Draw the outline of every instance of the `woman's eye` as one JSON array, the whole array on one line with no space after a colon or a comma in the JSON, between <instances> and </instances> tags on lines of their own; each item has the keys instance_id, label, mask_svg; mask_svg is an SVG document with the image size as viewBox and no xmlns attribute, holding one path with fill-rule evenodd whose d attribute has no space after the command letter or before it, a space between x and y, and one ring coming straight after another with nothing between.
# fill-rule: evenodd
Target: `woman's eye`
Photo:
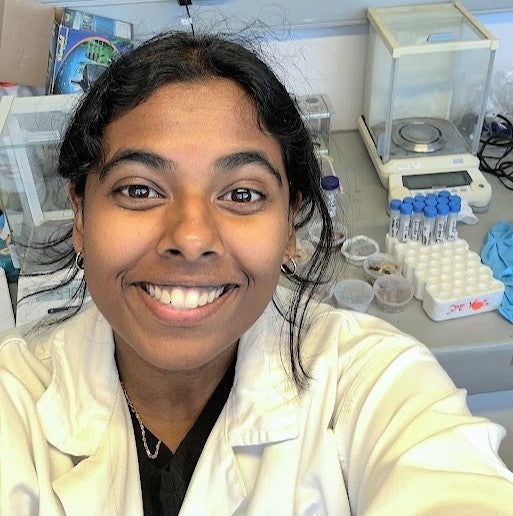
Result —
<instances>
[{"instance_id":1,"label":"woman's eye","mask_svg":"<svg viewBox=\"0 0 513 516\"><path fill-rule=\"evenodd\" d=\"M122 188L119 191L121 194L131 198L141 199L142 198L156 198L161 196L154 189L146 185L139 185L133 184L135 185L129 185Z\"/></svg>"},{"instance_id":2,"label":"woman's eye","mask_svg":"<svg viewBox=\"0 0 513 516\"><path fill-rule=\"evenodd\" d=\"M238 203L243 203L254 202L262 199L263 195L255 190L244 188L238 188L229 192L222 197L226 200L229 200Z\"/></svg>"}]
</instances>

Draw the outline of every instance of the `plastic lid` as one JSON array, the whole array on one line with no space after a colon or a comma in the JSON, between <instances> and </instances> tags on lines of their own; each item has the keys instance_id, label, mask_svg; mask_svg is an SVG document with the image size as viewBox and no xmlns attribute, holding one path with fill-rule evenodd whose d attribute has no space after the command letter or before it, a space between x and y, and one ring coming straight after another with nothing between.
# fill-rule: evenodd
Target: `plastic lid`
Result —
<instances>
[{"instance_id":1,"label":"plastic lid","mask_svg":"<svg viewBox=\"0 0 513 516\"><path fill-rule=\"evenodd\" d=\"M403 198L403 203L407 203L412 204L414 202L414 198L410 196L407 196Z\"/></svg>"},{"instance_id":2,"label":"plastic lid","mask_svg":"<svg viewBox=\"0 0 513 516\"><path fill-rule=\"evenodd\" d=\"M437 205L446 204L450 203L449 202L449 199L446 197L439 197L437 201Z\"/></svg>"},{"instance_id":3,"label":"plastic lid","mask_svg":"<svg viewBox=\"0 0 513 516\"><path fill-rule=\"evenodd\" d=\"M424 209L425 205L425 203L421 201L414 201L413 206L413 211L417 213L422 213Z\"/></svg>"},{"instance_id":4,"label":"plastic lid","mask_svg":"<svg viewBox=\"0 0 513 516\"><path fill-rule=\"evenodd\" d=\"M461 204L461 197L458 195L451 195L449 198L449 202L457 202Z\"/></svg>"},{"instance_id":5,"label":"plastic lid","mask_svg":"<svg viewBox=\"0 0 513 516\"><path fill-rule=\"evenodd\" d=\"M461 204L458 202L449 202L448 206L451 213L457 213L461 211Z\"/></svg>"},{"instance_id":6,"label":"plastic lid","mask_svg":"<svg viewBox=\"0 0 513 516\"><path fill-rule=\"evenodd\" d=\"M426 199L435 199L436 201L437 197L437 194L433 193L430 193L426 194Z\"/></svg>"},{"instance_id":7,"label":"plastic lid","mask_svg":"<svg viewBox=\"0 0 513 516\"><path fill-rule=\"evenodd\" d=\"M424 216L428 218L433 218L435 217L437 213L437 209L433 206L429 205L426 205L424 209Z\"/></svg>"},{"instance_id":8,"label":"plastic lid","mask_svg":"<svg viewBox=\"0 0 513 516\"><path fill-rule=\"evenodd\" d=\"M404 215L411 215L411 214L413 210L413 205L409 203L405 202L404 201L401 205L400 209L400 213Z\"/></svg>"},{"instance_id":9,"label":"plastic lid","mask_svg":"<svg viewBox=\"0 0 513 516\"><path fill-rule=\"evenodd\" d=\"M437 207L437 213L440 215L447 215L449 212L449 208L448 204L438 204Z\"/></svg>"},{"instance_id":10,"label":"plastic lid","mask_svg":"<svg viewBox=\"0 0 513 516\"><path fill-rule=\"evenodd\" d=\"M436 196L432 197L426 196L425 205L428 206L436 206L437 202L437 200Z\"/></svg>"},{"instance_id":11,"label":"plastic lid","mask_svg":"<svg viewBox=\"0 0 513 516\"><path fill-rule=\"evenodd\" d=\"M443 190L438 192L438 197L447 198L451 195L449 191L445 190Z\"/></svg>"},{"instance_id":12,"label":"plastic lid","mask_svg":"<svg viewBox=\"0 0 513 516\"><path fill-rule=\"evenodd\" d=\"M321 185L322 189L327 190L334 190L338 189L340 185L339 178L336 176L330 175L332 176L325 176L321 177Z\"/></svg>"},{"instance_id":13,"label":"plastic lid","mask_svg":"<svg viewBox=\"0 0 513 516\"><path fill-rule=\"evenodd\" d=\"M418 202L424 202L426 198L426 196L422 194L418 194L414 196L414 200Z\"/></svg>"},{"instance_id":14,"label":"plastic lid","mask_svg":"<svg viewBox=\"0 0 513 516\"><path fill-rule=\"evenodd\" d=\"M392 199L390 202L390 209L396 211L400 210L400 209L402 202L400 199Z\"/></svg>"}]
</instances>

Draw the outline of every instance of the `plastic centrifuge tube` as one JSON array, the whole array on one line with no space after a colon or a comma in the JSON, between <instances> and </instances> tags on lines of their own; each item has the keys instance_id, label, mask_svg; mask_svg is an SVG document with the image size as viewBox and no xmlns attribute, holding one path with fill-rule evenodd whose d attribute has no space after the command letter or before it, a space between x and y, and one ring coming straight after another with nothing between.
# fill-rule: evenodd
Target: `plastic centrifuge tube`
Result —
<instances>
[{"instance_id":1,"label":"plastic centrifuge tube","mask_svg":"<svg viewBox=\"0 0 513 516\"><path fill-rule=\"evenodd\" d=\"M422 245L429 245L431 240L432 233L435 219L437 212L436 208L434 206L426 205L424 209L424 218L422 226Z\"/></svg>"},{"instance_id":2,"label":"plastic centrifuge tube","mask_svg":"<svg viewBox=\"0 0 513 516\"><path fill-rule=\"evenodd\" d=\"M400 214L400 208L402 201L399 199L392 199L389 204L390 210L389 230L388 233L391 238L396 238L398 234Z\"/></svg>"},{"instance_id":3,"label":"plastic centrifuge tube","mask_svg":"<svg viewBox=\"0 0 513 516\"><path fill-rule=\"evenodd\" d=\"M411 217L413 210L413 205L407 202L402 202L400 208L400 214L398 234L398 240L401 242L407 242L409 239L411 221Z\"/></svg>"},{"instance_id":4,"label":"plastic centrifuge tube","mask_svg":"<svg viewBox=\"0 0 513 516\"><path fill-rule=\"evenodd\" d=\"M447 222L446 236L448 241L454 241L457 237L457 224L459 213L461 209L461 204L457 202L450 202L448 206L449 206L449 211L448 215Z\"/></svg>"},{"instance_id":5,"label":"plastic centrifuge tube","mask_svg":"<svg viewBox=\"0 0 513 516\"><path fill-rule=\"evenodd\" d=\"M435 224L433 234L433 239L435 243L443 243L445 239L445 234L449 209L448 204L437 204L437 214L435 220Z\"/></svg>"},{"instance_id":6,"label":"plastic centrifuge tube","mask_svg":"<svg viewBox=\"0 0 513 516\"><path fill-rule=\"evenodd\" d=\"M414 201L413 206L413 211L411 220L410 237L411 241L417 241L421 238L422 223L424 215L423 216L424 206L425 208L424 202Z\"/></svg>"},{"instance_id":7,"label":"plastic centrifuge tube","mask_svg":"<svg viewBox=\"0 0 513 516\"><path fill-rule=\"evenodd\" d=\"M329 215L333 219L337 216L337 212L338 198L340 190L340 186L339 177L330 175L321 177L321 185Z\"/></svg>"}]
</instances>

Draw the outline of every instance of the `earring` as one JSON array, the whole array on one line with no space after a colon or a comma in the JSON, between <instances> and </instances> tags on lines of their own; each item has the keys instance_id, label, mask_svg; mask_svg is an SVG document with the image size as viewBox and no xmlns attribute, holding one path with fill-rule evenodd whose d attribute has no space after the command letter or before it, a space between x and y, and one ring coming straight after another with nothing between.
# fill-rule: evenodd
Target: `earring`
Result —
<instances>
[{"instance_id":1,"label":"earring","mask_svg":"<svg viewBox=\"0 0 513 516\"><path fill-rule=\"evenodd\" d=\"M74 264L76 269L81 270L85 269L84 268L84 259L81 251L80 251L76 253L75 258Z\"/></svg>"},{"instance_id":2,"label":"earring","mask_svg":"<svg viewBox=\"0 0 513 516\"><path fill-rule=\"evenodd\" d=\"M283 264L280 266L280 270L282 274L286 277L290 277L294 276L297 270L297 264L295 260L291 257L287 258L291 264L291 266L288 264Z\"/></svg>"}]
</instances>

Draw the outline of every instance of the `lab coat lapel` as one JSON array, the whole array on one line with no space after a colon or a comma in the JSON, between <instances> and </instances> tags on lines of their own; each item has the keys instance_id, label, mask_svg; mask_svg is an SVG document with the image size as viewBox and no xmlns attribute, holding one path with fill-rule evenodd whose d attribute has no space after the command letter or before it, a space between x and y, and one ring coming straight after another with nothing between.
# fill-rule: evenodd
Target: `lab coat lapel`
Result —
<instances>
[{"instance_id":1,"label":"lab coat lapel","mask_svg":"<svg viewBox=\"0 0 513 516\"><path fill-rule=\"evenodd\" d=\"M63 506L66 515L98 514L105 515L142 515L142 506L137 456L130 417L124 401L114 357L114 346L111 328L92 303L75 318L71 319L55 333L53 347L53 375L51 383L36 405L46 440L55 448L51 453L71 456L75 466L55 478L52 485Z\"/></svg>"},{"instance_id":2,"label":"lab coat lapel","mask_svg":"<svg viewBox=\"0 0 513 516\"><path fill-rule=\"evenodd\" d=\"M271 304L255 324L240 338L234 382L230 395L206 443L197 465L179 515L216 514L228 515L236 513L247 497L253 483L258 460L247 458L253 454L261 454L267 444L298 438L298 391L284 369L279 351L281 318Z\"/></svg>"}]
</instances>

